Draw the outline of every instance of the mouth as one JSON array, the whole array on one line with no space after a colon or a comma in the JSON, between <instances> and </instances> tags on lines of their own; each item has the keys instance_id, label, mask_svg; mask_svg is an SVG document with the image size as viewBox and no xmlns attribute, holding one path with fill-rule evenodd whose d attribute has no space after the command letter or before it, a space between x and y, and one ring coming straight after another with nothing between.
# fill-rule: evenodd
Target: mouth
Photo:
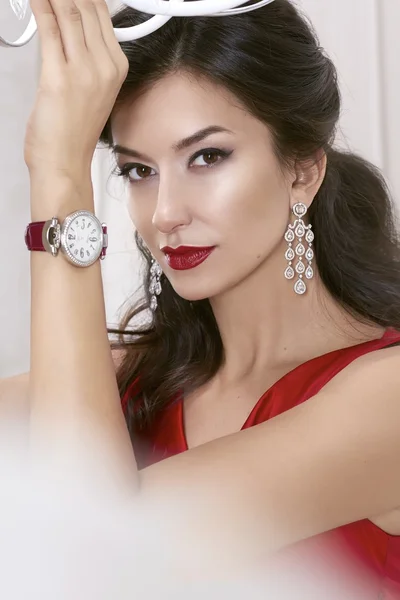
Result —
<instances>
[{"instance_id":1,"label":"mouth","mask_svg":"<svg viewBox=\"0 0 400 600\"><path fill-rule=\"evenodd\" d=\"M187 270L192 269L200 265L206 260L216 247L215 246L207 247L181 246L174 248L168 247L162 248L162 252L165 254L168 265L175 270Z\"/></svg>"}]
</instances>

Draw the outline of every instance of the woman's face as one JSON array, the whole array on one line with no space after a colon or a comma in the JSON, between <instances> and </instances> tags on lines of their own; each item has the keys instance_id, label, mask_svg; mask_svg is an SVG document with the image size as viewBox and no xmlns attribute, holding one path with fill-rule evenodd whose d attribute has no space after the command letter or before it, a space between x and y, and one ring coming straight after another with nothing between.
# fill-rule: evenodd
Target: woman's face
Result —
<instances>
[{"instance_id":1,"label":"woman's face","mask_svg":"<svg viewBox=\"0 0 400 600\"><path fill-rule=\"evenodd\" d=\"M212 298L241 283L270 258L274 252L282 247L281 277L287 265L284 258L285 246L283 239L290 216L292 180L284 176L274 155L271 135L267 127L239 106L233 97L213 84L177 74L163 79L132 104L121 109L113 118L112 126L118 166L126 172L130 215L137 230L178 294L188 300ZM206 130L189 144L182 142ZM133 151L129 156L127 148Z\"/></svg>"}]
</instances>

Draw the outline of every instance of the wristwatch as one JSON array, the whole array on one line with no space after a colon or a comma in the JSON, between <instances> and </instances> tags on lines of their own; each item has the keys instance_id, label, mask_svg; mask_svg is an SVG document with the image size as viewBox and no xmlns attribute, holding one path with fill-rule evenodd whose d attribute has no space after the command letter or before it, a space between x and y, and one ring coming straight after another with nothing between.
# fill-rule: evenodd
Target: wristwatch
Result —
<instances>
[{"instance_id":1,"label":"wristwatch","mask_svg":"<svg viewBox=\"0 0 400 600\"><path fill-rule=\"evenodd\" d=\"M25 234L25 242L29 251L46 251L57 257L60 249L69 262L78 267L88 267L99 259L105 259L108 244L107 225L101 223L95 215L85 209L69 214L61 225L58 219L54 216L51 220L31 223L27 226Z\"/></svg>"}]
</instances>

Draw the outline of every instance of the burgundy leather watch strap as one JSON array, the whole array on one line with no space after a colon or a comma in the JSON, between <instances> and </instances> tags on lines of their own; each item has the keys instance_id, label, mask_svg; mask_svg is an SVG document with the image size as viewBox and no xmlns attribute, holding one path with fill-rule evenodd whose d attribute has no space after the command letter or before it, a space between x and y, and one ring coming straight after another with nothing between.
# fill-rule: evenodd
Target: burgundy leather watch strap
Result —
<instances>
[{"instance_id":1,"label":"burgundy leather watch strap","mask_svg":"<svg viewBox=\"0 0 400 600\"><path fill-rule=\"evenodd\" d=\"M29 224L26 229L25 236L25 242L28 250L35 251L45 251L45 248L43 244L42 237L43 228L46 222L45 221L41 222L34 222Z\"/></svg>"}]
</instances>

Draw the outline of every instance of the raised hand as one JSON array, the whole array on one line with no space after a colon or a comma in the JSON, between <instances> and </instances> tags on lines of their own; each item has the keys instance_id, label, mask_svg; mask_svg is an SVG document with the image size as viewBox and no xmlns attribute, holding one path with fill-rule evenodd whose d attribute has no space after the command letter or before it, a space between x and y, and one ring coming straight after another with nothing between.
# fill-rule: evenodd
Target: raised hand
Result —
<instances>
[{"instance_id":1,"label":"raised hand","mask_svg":"<svg viewBox=\"0 0 400 600\"><path fill-rule=\"evenodd\" d=\"M51 175L65 175L74 179L90 174L90 166L99 136L111 112L128 69L128 62L115 37L108 8L105 0L31 0L31 8L37 22L41 50L42 66L36 101L27 126L24 151L24 159L31 175L37 175L41 178Z\"/></svg>"}]
</instances>

